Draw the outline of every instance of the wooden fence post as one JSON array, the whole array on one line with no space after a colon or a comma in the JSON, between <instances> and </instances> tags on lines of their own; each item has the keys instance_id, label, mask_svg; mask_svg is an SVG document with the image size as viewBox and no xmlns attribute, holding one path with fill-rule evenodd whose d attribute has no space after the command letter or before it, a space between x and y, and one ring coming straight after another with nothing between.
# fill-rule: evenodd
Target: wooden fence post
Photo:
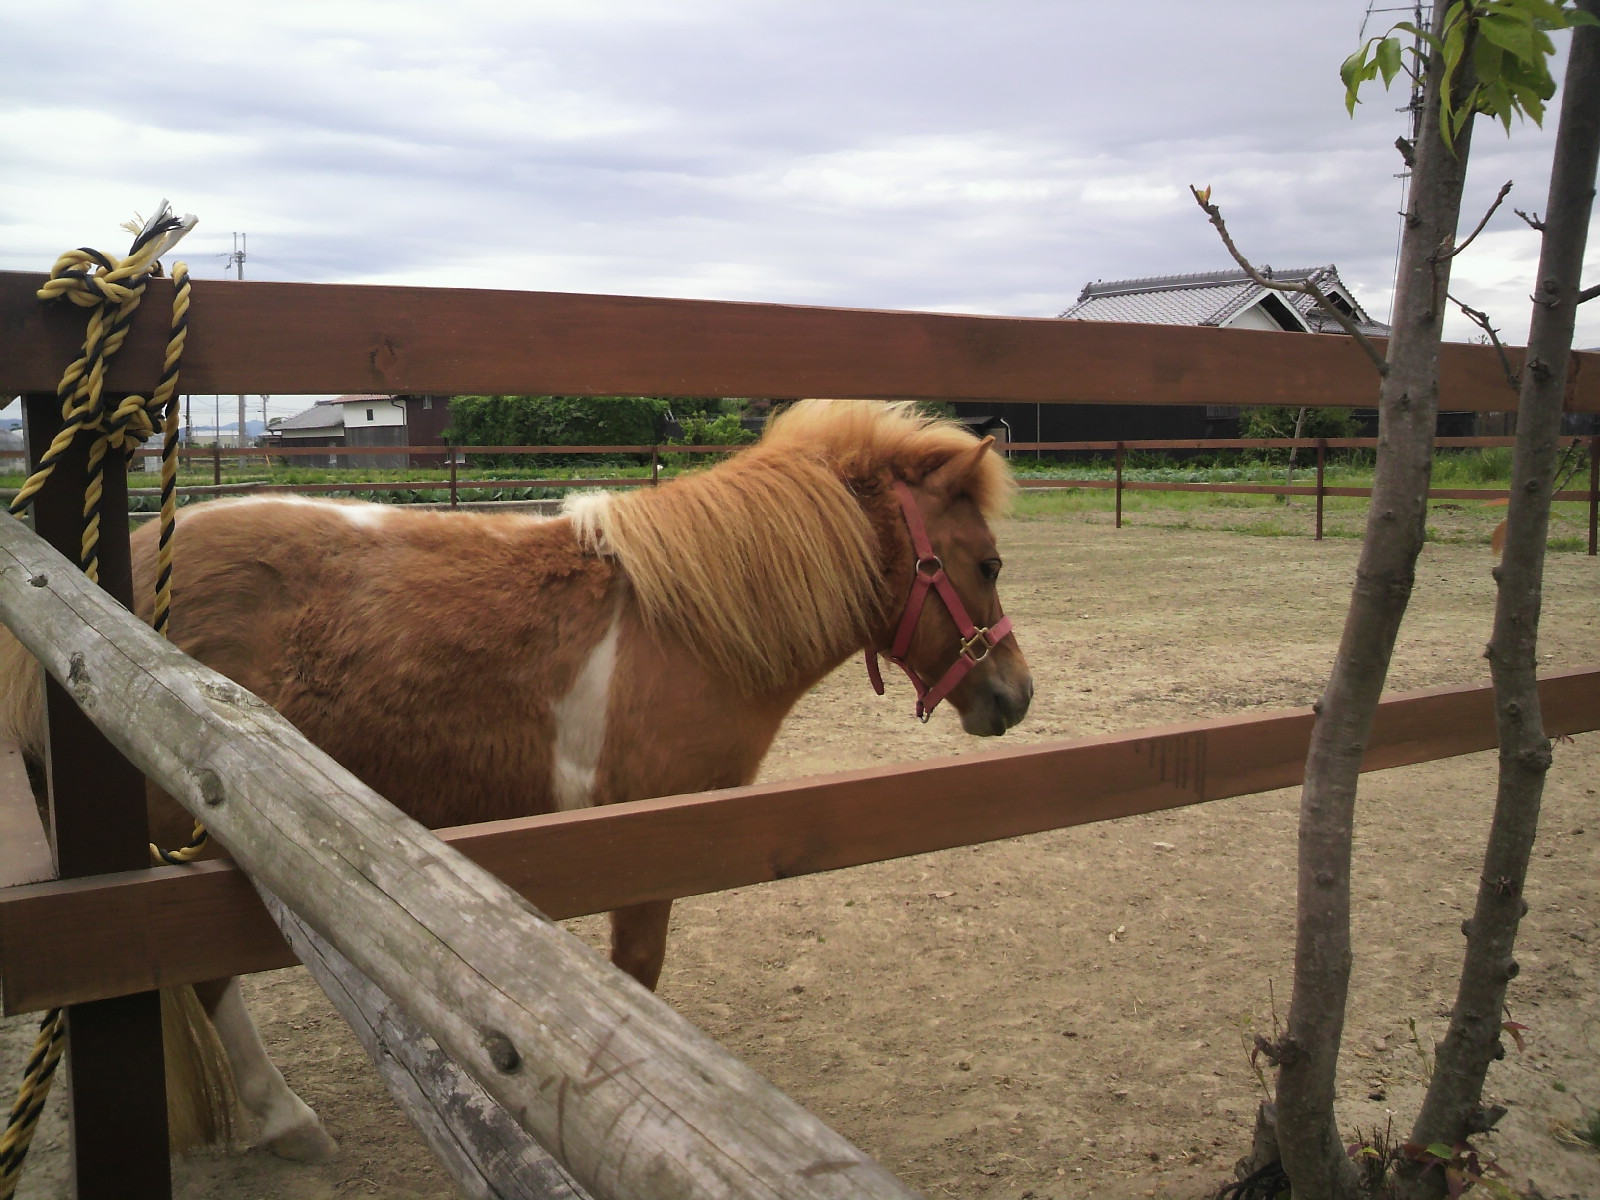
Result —
<instances>
[{"instance_id":1,"label":"wooden fence post","mask_svg":"<svg viewBox=\"0 0 1600 1200\"><path fill-rule=\"evenodd\" d=\"M1589 556L1597 556L1597 534L1600 534L1600 433L1590 437L1589 504L1588 545L1587 552Z\"/></svg>"},{"instance_id":2,"label":"wooden fence post","mask_svg":"<svg viewBox=\"0 0 1600 1200\"><path fill-rule=\"evenodd\" d=\"M458 506L458 493L457 484L458 480L457 451L456 446L449 446L448 451L450 508L454 511Z\"/></svg>"},{"instance_id":3,"label":"wooden fence post","mask_svg":"<svg viewBox=\"0 0 1600 1200\"><path fill-rule=\"evenodd\" d=\"M84 1200L119 1197L155 1200L172 1195L158 991L70 1006L67 1010L67 1077L71 1091L71 1148L74 1194ZM144 777L110 744L57 682L45 679L50 823L58 877L70 878L149 866ZM80 435L32 503L34 530L75 562L79 561L88 439ZM114 451L105 458L103 508L98 552L100 585L127 608L132 602L125 458ZM49 394L28 394L23 401L30 472L62 424L59 399Z\"/></svg>"},{"instance_id":4,"label":"wooden fence post","mask_svg":"<svg viewBox=\"0 0 1600 1200\"><path fill-rule=\"evenodd\" d=\"M651 487L659 486L659 446L652 444L651 449Z\"/></svg>"},{"instance_id":5,"label":"wooden fence post","mask_svg":"<svg viewBox=\"0 0 1600 1200\"><path fill-rule=\"evenodd\" d=\"M221 453L220 440L220 432L217 441L213 447L213 481L215 486L220 486L222 481Z\"/></svg>"},{"instance_id":6,"label":"wooden fence post","mask_svg":"<svg viewBox=\"0 0 1600 1200\"><path fill-rule=\"evenodd\" d=\"M1323 540L1324 524L1325 476L1326 438L1318 438L1316 445L1317 450L1316 471L1316 492L1315 541Z\"/></svg>"},{"instance_id":7,"label":"wooden fence post","mask_svg":"<svg viewBox=\"0 0 1600 1200\"><path fill-rule=\"evenodd\" d=\"M1118 440L1115 451L1115 508L1114 527L1120 529L1122 525L1124 450L1124 443Z\"/></svg>"}]
</instances>

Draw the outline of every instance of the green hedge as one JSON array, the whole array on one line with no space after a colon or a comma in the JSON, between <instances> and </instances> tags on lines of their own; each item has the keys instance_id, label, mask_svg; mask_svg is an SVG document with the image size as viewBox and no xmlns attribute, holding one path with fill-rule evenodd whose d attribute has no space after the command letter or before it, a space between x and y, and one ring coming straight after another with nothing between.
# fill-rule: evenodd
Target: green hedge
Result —
<instances>
[{"instance_id":1,"label":"green hedge","mask_svg":"<svg viewBox=\"0 0 1600 1200\"><path fill-rule=\"evenodd\" d=\"M648 445L658 442L668 410L667 400L635 396L488 396L455 396L450 403L451 423L444 436L450 444L466 447L477 445ZM606 458L592 455L506 456L506 466L515 460L530 466L536 461L549 465L604 465ZM637 455L618 455L617 461L640 461ZM497 461L481 460L481 465L496 465Z\"/></svg>"}]
</instances>

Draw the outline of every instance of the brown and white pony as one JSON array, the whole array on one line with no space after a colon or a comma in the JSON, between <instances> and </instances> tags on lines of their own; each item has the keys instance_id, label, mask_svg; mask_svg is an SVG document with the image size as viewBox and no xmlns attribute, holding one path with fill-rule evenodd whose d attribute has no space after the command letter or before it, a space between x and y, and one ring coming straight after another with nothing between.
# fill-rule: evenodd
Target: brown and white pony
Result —
<instances>
[{"instance_id":1,"label":"brown and white pony","mask_svg":"<svg viewBox=\"0 0 1600 1200\"><path fill-rule=\"evenodd\" d=\"M803 400L773 420L761 442L718 466L650 490L577 496L559 517L426 511L285 497L214 502L184 510L177 528L171 631L176 645L269 701L320 747L417 820L433 828L750 783L785 716L802 694L854 653L882 653L905 666L922 693L944 687L969 734L1000 735L1027 712L1033 683L995 592L1000 559L985 519L1007 503L1012 485L1002 459L956 424L923 418L908 404ZM199 988L263 1142L288 1158L323 1159L336 1147L268 1059L233 980ZM671 902L631 906L612 914L612 961L650 988L662 967ZM25 653L8 635L0 647L0 718L27 753L39 754L36 689ZM190 820L162 795L151 797L152 834L161 845L186 841ZM155 529L134 535L136 595L148 596L154 575ZM941 572L954 591L926 586Z\"/></svg>"}]
</instances>

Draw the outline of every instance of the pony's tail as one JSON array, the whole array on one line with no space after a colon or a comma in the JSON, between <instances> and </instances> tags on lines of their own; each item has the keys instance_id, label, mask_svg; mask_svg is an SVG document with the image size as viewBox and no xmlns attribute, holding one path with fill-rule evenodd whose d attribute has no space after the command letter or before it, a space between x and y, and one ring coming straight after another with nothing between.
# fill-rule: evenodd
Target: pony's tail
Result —
<instances>
[{"instance_id":1,"label":"pony's tail","mask_svg":"<svg viewBox=\"0 0 1600 1200\"><path fill-rule=\"evenodd\" d=\"M43 689L40 669L32 655L5 626L0 625L0 741L10 741L18 747L26 761L37 763L44 762L43 727Z\"/></svg>"},{"instance_id":2,"label":"pony's tail","mask_svg":"<svg viewBox=\"0 0 1600 1200\"><path fill-rule=\"evenodd\" d=\"M216 1032L192 986L185 985L161 990L162 1026L166 1074L169 1135L172 1153L181 1153L204 1146L231 1143L234 1137L238 1100L234 1077Z\"/></svg>"}]
</instances>

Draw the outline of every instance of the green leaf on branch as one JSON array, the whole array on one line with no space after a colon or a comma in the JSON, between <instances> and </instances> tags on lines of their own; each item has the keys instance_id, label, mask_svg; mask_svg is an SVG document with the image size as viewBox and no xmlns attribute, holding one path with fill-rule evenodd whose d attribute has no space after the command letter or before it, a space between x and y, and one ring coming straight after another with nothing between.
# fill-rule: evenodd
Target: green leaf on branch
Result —
<instances>
[{"instance_id":1,"label":"green leaf on branch","mask_svg":"<svg viewBox=\"0 0 1600 1200\"><path fill-rule=\"evenodd\" d=\"M1399 39L1388 36L1377 44L1374 60L1387 88L1402 69L1402 49Z\"/></svg>"},{"instance_id":2,"label":"green leaf on branch","mask_svg":"<svg viewBox=\"0 0 1600 1200\"><path fill-rule=\"evenodd\" d=\"M1595 17L1560 0L1456 0L1447 9L1440 36L1407 22L1397 23L1386 37L1370 39L1341 65L1347 111L1353 112L1361 85L1381 75L1386 89L1405 66L1406 53L1416 60L1413 70L1419 77L1426 67L1425 54L1437 53L1442 69L1439 93L1441 139L1453 154L1455 143L1474 115L1480 113L1497 119L1509 132L1514 115L1542 124L1546 104L1557 88L1548 65L1556 50L1548 31L1600 23ZM1476 81L1458 94L1456 82L1469 53ZM1407 48L1397 34L1409 34L1417 43Z\"/></svg>"}]
</instances>

